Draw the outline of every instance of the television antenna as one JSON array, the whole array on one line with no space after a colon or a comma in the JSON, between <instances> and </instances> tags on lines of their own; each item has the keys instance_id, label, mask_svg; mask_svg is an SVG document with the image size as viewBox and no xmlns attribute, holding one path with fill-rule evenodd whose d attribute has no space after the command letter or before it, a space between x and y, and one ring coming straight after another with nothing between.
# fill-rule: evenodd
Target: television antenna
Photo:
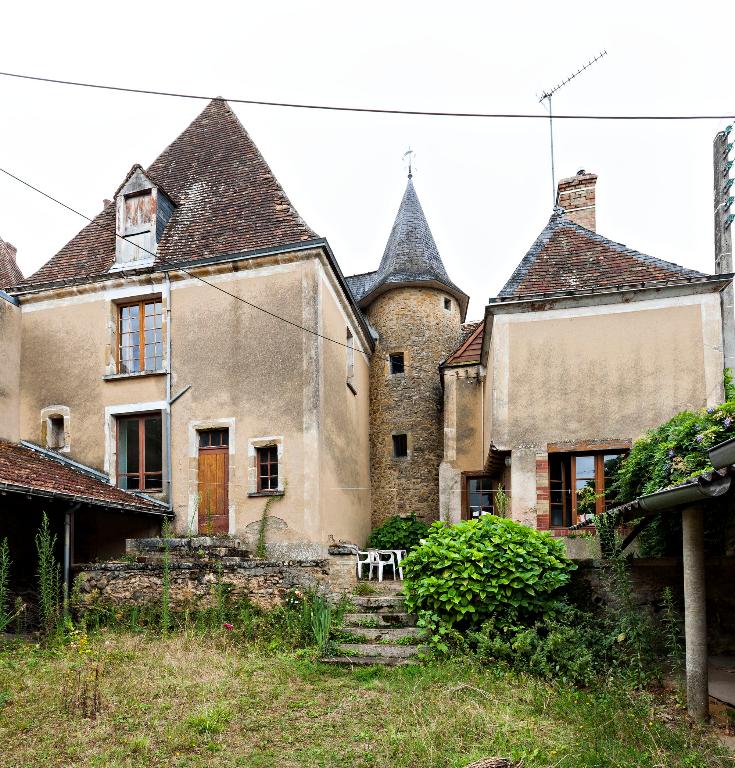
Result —
<instances>
[{"instance_id":1,"label":"television antenna","mask_svg":"<svg viewBox=\"0 0 735 768\"><path fill-rule=\"evenodd\" d=\"M552 177L552 184L553 206L556 206L556 187L555 176L554 153L553 130L552 96L563 87L606 55L608 51L604 50L568 77L549 90L544 92L539 99L539 104L546 100L548 101L549 118L550 138L551 171Z\"/></svg>"}]
</instances>

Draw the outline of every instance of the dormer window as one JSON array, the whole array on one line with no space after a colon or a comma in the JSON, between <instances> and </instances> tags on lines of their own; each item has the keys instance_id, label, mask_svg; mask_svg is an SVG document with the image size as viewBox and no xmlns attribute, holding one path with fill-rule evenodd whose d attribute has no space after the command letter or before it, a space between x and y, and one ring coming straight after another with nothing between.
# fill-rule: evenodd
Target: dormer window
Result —
<instances>
[{"instance_id":1,"label":"dormer window","mask_svg":"<svg viewBox=\"0 0 735 768\"><path fill-rule=\"evenodd\" d=\"M153 265L158 243L173 211L173 204L164 192L152 183L140 166L135 166L116 196L116 242L115 263L111 269L134 268Z\"/></svg>"}]
</instances>

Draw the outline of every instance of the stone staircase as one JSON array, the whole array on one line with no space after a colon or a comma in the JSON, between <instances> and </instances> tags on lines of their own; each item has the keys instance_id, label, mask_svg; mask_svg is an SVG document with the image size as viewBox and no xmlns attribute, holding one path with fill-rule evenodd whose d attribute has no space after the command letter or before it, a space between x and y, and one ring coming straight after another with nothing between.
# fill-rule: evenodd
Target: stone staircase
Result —
<instances>
[{"instance_id":1,"label":"stone staircase","mask_svg":"<svg viewBox=\"0 0 735 768\"><path fill-rule=\"evenodd\" d=\"M322 662L350 666L364 666L376 664L394 666L417 662L421 646L415 643L421 636L421 631L416 626L416 617L405 610L401 581L387 581L374 586L377 594L353 597L354 612L345 614L341 631L354 637L354 641L339 643L335 655L322 658ZM414 643L407 645L409 637Z\"/></svg>"}]
</instances>

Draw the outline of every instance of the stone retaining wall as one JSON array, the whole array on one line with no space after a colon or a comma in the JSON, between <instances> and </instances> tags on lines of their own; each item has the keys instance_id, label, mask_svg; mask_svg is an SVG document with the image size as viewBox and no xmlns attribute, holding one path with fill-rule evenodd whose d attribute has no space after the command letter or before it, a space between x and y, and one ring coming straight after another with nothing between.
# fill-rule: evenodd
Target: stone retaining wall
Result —
<instances>
[{"instance_id":1,"label":"stone retaining wall","mask_svg":"<svg viewBox=\"0 0 735 768\"><path fill-rule=\"evenodd\" d=\"M355 582L353 553L330 555L324 559L277 561L252 559L236 542L224 542L201 537L193 539L171 539L169 549L169 573L171 606L174 610L182 608L203 609L211 606L219 576L231 597L248 599L262 608L268 609L282 602L287 593L294 590L316 589L335 595L352 591ZM158 538L128 542L128 560L75 565L76 588L82 605L130 606L161 602L163 571L163 548Z\"/></svg>"}]
</instances>

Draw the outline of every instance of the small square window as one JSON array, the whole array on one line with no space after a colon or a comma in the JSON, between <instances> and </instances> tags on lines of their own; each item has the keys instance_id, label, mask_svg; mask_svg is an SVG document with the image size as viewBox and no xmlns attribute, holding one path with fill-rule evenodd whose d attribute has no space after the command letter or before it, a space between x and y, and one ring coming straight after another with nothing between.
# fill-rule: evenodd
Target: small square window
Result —
<instances>
[{"instance_id":1,"label":"small square window","mask_svg":"<svg viewBox=\"0 0 735 768\"><path fill-rule=\"evenodd\" d=\"M445 297L444 300L444 309L448 311L451 311L452 305L451 299Z\"/></svg>"},{"instance_id":2,"label":"small square window","mask_svg":"<svg viewBox=\"0 0 735 768\"><path fill-rule=\"evenodd\" d=\"M398 353L389 354L390 368L390 374L393 375L403 374L405 371L405 363L403 351Z\"/></svg>"},{"instance_id":3,"label":"small square window","mask_svg":"<svg viewBox=\"0 0 735 768\"><path fill-rule=\"evenodd\" d=\"M407 434L396 434L392 435L393 451L393 458L404 458L408 456Z\"/></svg>"}]
</instances>

